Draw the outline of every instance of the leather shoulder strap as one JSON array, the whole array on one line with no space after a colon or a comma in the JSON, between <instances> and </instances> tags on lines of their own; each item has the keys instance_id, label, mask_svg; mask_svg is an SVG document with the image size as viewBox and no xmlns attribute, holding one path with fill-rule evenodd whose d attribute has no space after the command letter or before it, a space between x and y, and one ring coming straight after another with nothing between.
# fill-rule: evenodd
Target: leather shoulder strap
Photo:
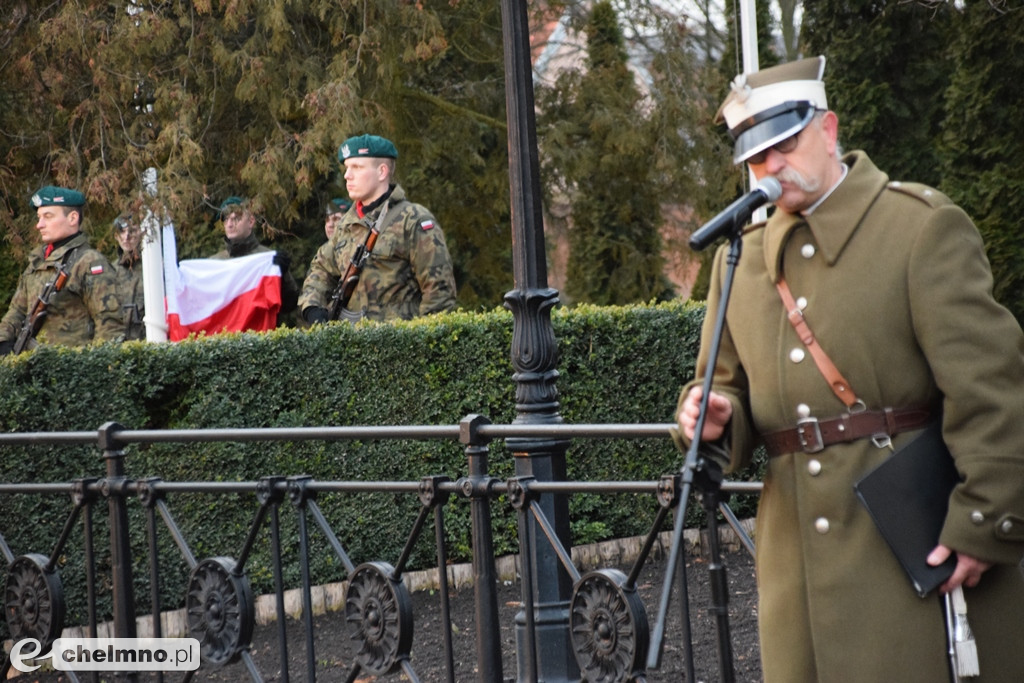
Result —
<instances>
[{"instance_id":1,"label":"leather shoulder strap","mask_svg":"<svg viewBox=\"0 0 1024 683\"><path fill-rule=\"evenodd\" d=\"M818 343L808 325L802 312L796 304L785 278L781 276L776 283L776 287L785 307L788 320L794 328L802 342L810 352L819 370L830 386L835 394L848 408L852 408L858 403L858 399L847 381Z\"/></svg>"}]
</instances>

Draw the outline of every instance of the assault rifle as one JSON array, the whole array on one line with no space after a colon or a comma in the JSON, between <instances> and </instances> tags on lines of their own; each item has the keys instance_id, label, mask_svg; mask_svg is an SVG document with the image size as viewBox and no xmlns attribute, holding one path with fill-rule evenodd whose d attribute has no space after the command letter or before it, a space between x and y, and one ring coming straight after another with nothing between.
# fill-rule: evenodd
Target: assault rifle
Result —
<instances>
[{"instance_id":1,"label":"assault rifle","mask_svg":"<svg viewBox=\"0 0 1024 683\"><path fill-rule=\"evenodd\" d=\"M24 321L20 332L13 346L13 353L18 354L25 350L41 327L47 312L50 301L55 294L63 289L69 276L65 258L60 264L54 278L47 283L39 295L31 311Z\"/></svg>"},{"instance_id":2,"label":"assault rifle","mask_svg":"<svg viewBox=\"0 0 1024 683\"><path fill-rule=\"evenodd\" d=\"M351 312L347 308L348 304L360 279L361 273L375 245L379 232L379 225L375 225L369 231L363 244L358 246L332 295L328 315L328 320L336 320L343 319L353 321L360 319L360 314Z\"/></svg>"}]
</instances>

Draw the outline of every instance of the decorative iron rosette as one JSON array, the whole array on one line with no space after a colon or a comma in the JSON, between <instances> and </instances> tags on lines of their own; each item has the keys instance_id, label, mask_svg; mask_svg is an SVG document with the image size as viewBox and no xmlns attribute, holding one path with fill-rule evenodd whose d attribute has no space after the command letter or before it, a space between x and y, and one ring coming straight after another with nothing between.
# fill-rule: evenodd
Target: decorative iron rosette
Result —
<instances>
[{"instance_id":1,"label":"decorative iron rosette","mask_svg":"<svg viewBox=\"0 0 1024 683\"><path fill-rule=\"evenodd\" d=\"M255 605L248 579L243 573L236 573L236 561L227 557L216 557L203 560L197 564L190 574L186 600L187 623L190 636L200 641L202 660L218 666L233 662L250 644L255 622Z\"/></svg>"},{"instance_id":2,"label":"decorative iron rosette","mask_svg":"<svg viewBox=\"0 0 1024 683\"><path fill-rule=\"evenodd\" d=\"M350 576L346 599L346 620L356 629L351 639L360 643L355 658L364 670L375 675L381 675L391 672L403 659L408 659L413 640L413 621L411 596L403 582L394 580L394 568L385 562L372 562L359 565Z\"/></svg>"},{"instance_id":3,"label":"decorative iron rosette","mask_svg":"<svg viewBox=\"0 0 1024 683\"><path fill-rule=\"evenodd\" d=\"M38 640L41 645L40 653L46 654L62 631L65 612L65 605L62 586L59 575L55 570L47 571L48 558L40 554L25 554L14 559L9 568L6 581L5 596L6 620L13 642L29 638Z\"/></svg>"},{"instance_id":4,"label":"decorative iron rosette","mask_svg":"<svg viewBox=\"0 0 1024 683\"><path fill-rule=\"evenodd\" d=\"M628 577L617 569L599 569L583 575L574 587L570 608L570 634L575 656L585 680L591 683L617 683L625 681L643 673L644 663L649 644L649 629L645 609L635 588L624 588Z\"/></svg>"}]
</instances>

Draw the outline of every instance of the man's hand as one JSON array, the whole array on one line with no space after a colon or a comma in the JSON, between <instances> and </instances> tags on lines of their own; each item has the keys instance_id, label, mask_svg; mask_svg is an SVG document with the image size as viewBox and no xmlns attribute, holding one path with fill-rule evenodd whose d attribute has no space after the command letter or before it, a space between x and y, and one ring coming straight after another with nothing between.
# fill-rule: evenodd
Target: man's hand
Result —
<instances>
[{"instance_id":1,"label":"man's hand","mask_svg":"<svg viewBox=\"0 0 1024 683\"><path fill-rule=\"evenodd\" d=\"M327 323L328 321L328 310L325 308L316 306L312 306L304 309L302 313L303 318L308 324Z\"/></svg>"},{"instance_id":2,"label":"man's hand","mask_svg":"<svg viewBox=\"0 0 1024 683\"><path fill-rule=\"evenodd\" d=\"M702 441L713 441L719 439L723 434L732 414L732 404L727 398L719 394L712 392L709 398L708 408L703 427ZM693 440L700 411L700 404L704 389L698 385L690 389L677 415L677 420L680 428L689 440Z\"/></svg>"},{"instance_id":3,"label":"man's hand","mask_svg":"<svg viewBox=\"0 0 1024 683\"><path fill-rule=\"evenodd\" d=\"M977 586L981 579L982 574L990 568L992 564L962 553L957 553L957 564L953 573L947 581L940 586L940 592L944 594L950 592L958 586L973 587ZM928 555L927 562L930 566L937 566L941 564L953 553L952 549L940 544Z\"/></svg>"}]
</instances>

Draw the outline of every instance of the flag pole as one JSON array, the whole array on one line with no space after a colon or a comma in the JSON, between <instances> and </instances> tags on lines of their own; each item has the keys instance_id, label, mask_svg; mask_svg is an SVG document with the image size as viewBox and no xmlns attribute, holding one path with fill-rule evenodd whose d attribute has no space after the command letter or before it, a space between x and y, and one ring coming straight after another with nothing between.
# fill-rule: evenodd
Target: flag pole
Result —
<instances>
[{"instance_id":1,"label":"flag pole","mask_svg":"<svg viewBox=\"0 0 1024 683\"><path fill-rule=\"evenodd\" d=\"M739 11L741 43L742 73L753 73L759 70L759 59L757 37L756 0L740 0ZM760 207L752 214L752 222L759 222L767 219L767 207ZM748 189L756 187L757 181L752 172L748 172Z\"/></svg>"},{"instance_id":2,"label":"flag pole","mask_svg":"<svg viewBox=\"0 0 1024 683\"><path fill-rule=\"evenodd\" d=\"M142 247L141 251L143 287L145 307L144 323L146 330L146 340L150 342L164 342L168 340L165 306L165 295L161 227L161 220L153 212L148 206L142 224ZM151 197L156 197L157 192L156 169L150 166L143 175L143 183L146 193Z\"/></svg>"}]
</instances>

